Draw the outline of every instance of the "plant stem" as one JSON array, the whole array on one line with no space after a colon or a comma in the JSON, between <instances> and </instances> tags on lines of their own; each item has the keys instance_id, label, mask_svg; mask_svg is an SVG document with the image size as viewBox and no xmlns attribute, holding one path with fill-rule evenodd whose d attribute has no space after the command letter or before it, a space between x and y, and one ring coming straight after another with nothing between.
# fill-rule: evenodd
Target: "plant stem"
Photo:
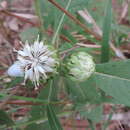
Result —
<instances>
[{"instance_id":1,"label":"plant stem","mask_svg":"<svg viewBox=\"0 0 130 130\"><path fill-rule=\"evenodd\" d=\"M53 80L50 81L50 86L48 98L48 101L49 103L51 99L52 89Z\"/></svg>"},{"instance_id":2,"label":"plant stem","mask_svg":"<svg viewBox=\"0 0 130 130\"><path fill-rule=\"evenodd\" d=\"M55 102L45 103L47 104L40 103L36 103L27 101L19 100L13 100L11 101L7 101L6 104L10 104L19 105L23 105L21 106L26 105L36 105L34 106L41 105L46 105L50 104L55 105L60 105L63 104L61 105L65 104L63 105L68 104L71 102L65 101Z\"/></svg>"},{"instance_id":3,"label":"plant stem","mask_svg":"<svg viewBox=\"0 0 130 130\"><path fill-rule=\"evenodd\" d=\"M65 16L65 13L63 13L63 14L60 21L54 36L52 40L52 44L54 44L56 40L56 38L61 27ZM69 0L67 5L65 9L68 10L68 9L70 5L72 0Z\"/></svg>"},{"instance_id":4,"label":"plant stem","mask_svg":"<svg viewBox=\"0 0 130 130\"><path fill-rule=\"evenodd\" d=\"M67 104L71 102L67 101L53 101L49 102L46 100L35 99L30 97L16 96L15 96L13 92L13 96L11 93L11 98L10 95L6 94L2 94L1 92L0 96L2 97L6 97L9 99L15 99L17 100L13 100L9 101L11 100L6 100L6 104L10 104L23 105L46 105L50 104L54 105L63 104ZM5 101L2 102L5 103ZM8 98L9 96L10 98Z\"/></svg>"},{"instance_id":5,"label":"plant stem","mask_svg":"<svg viewBox=\"0 0 130 130\"><path fill-rule=\"evenodd\" d=\"M47 117L43 117L39 119L36 119L28 121L17 123L14 125L8 127L8 128L12 128L13 127L17 128L29 125L35 123L46 123L44 122L48 121ZM64 112L57 114L57 117L61 118L62 117L67 117L73 112L71 111L67 111L69 112Z\"/></svg>"}]
</instances>

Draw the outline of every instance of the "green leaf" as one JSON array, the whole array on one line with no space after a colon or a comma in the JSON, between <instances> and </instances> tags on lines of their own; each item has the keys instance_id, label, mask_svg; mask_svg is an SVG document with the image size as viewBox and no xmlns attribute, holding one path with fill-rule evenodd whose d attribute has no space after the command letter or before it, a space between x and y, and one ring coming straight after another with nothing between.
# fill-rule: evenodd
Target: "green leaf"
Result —
<instances>
[{"instance_id":1,"label":"green leaf","mask_svg":"<svg viewBox=\"0 0 130 130\"><path fill-rule=\"evenodd\" d=\"M68 79L65 79L66 89L70 98L76 103L88 103L86 102L93 103L100 103L101 99L101 95L100 94L97 90L94 77L93 76L91 77L87 80L85 82L77 83L72 81Z\"/></svg>"},{"instance_id":2,"label":"green leaf","mask_svg":"<svg viewBox=\"0 0 130 130\"><path fill-rule=\"evenodd\" d=\"M91 0L78 0L74 1L72 0L71 9L71 11L72 9L74 13L74 11L77 12L75 11L83 8L83 7L87 7L86 6L89 2Z\"/></svg>"},{"instance_id":3,"label":"green leaf","mask_svg":"<svg viewBox=\"0 0 130 130\"><path fill-rule=\"evenodd\" d=\"M113 97L117 102L119 104L123 104L127 106L130 106L130 80L123 78L121 78L116 76L100 73L96 72L95 75L96 85L101 89L108 95Z\"/></svg>"},{"instance_id":4,"label":"green leaf","mask_svg":"<svg viewBox=\"0 0 130 130\"><path fill-rule=\"evenodd\" d=\"M101 121L103 116L102 117L103 111L103 109L102 105L100 106L98 106L94 108L89 107L91 108L88 110L87 109L83 111L80 111L81 118L82 116L83 118L91 120L93 122L97 123Z\"/></svg>"},{"instance_id":5,"label":"green leaf","mask_svg":"<svg viewBox=\"0 0 130 130\"><path fill-rule=\"evenodd\" d=\"M118 61L110 62L102 64L97 64L96 67L96 71L102 73L104 73L110 75L116 76L127 79L130 79L130 60L125 60L121 61Z\"/></svg>"},{"instance_id":6,"label":"green leaf","mask_svg":"<svg viewBox=\"0 0 130 130\"><path fill-rule=\"evenodd\" d=\"M27 126L25 130L51 130L48 128L49 126L48 122L46 122L44 123L38 124L34 123L30 125Z\"/></svg>"},{"instance_id":7,"label":"green leaf","mask_svg":"<svg viewBox=\"0 0 130 130\"><path fill-rule=\"evenodd\" d=\"M39 125L35 123L32 124L27 126L26 130L40 130L40 125ZM41 130L42 130L42 129L41 128Z\"/></svg>"},{"instance_id":8,"label":"green leaf","mask_svg":"<svg viewBox=\"0 0 130 130\"><path fill-rule=\"evenodd\" d=\"M48 82L46 86L44 86L44 87L40 92L37 98L37 100L41 100L49 102L48 101L48 96L50 100L51 103L51 101L54 102L58 101L57 96L58 89L58 85L57 85L59 80L59 76L55 76L53 80L52 79L48 80ZM45 105L37 106L33 106L31 112L30 111L31 116L30 121L36 120L37 121L38 119L46 117L46 112L47 104ZM56 107L58 106L54 107L54 108L58 113L59 111ZM49 94L51 89L52 93L50 94ZM59 108L61 112L62 108L61 110L59 106L58 108ZM46 125L45 122L43 126ZM30 126L31 128L31 123Z\"/></svg>"},{"instance_id":9,"label":"green leaf","mask_svg":"<svg viewBox=\"0 0 130 130\"><path fill-rule=\"evenodd\" d=\"M19 77L16 78L11 81L12 82L7 83L7 87L13 87L22 82L23 80L23 78Z\"/></svg>"},{"instance_id":10,"label":"green leaf","mask_svg":"<svg viewBox=\"0 0 130 130\"><path fill-rule=\"evenodd\" d=\"M43 106L45 105L42 105L38 106L33 106L30 113L31 117L29 120L30 120L31 123L33 120L37 121L38 119L46 117L46 109L47 105ZM48 96L50 88L51 82L51 80L49 80L47 85L43 88L42 89L39 94L37 98L37 99L44 100L48 100ZM31 128L31 126L32 128L34 124L36 128L37 127L38 127L40 126L36 125L33 121L33 123L28 125L26 128L27 130ZM40 123L42 124L40 127L42 129L43 129L45 124L44 123Z\"/></svg>"},{"instance_id":11,"label":"green leaf","mask_svg":"<svg viewBox=\"0 0 130 130\"><path fill-rule=\"evenodd\" d=\"M44 27L43 24L44 22L42 16L42 10L41 6L42 8L40 0L36 0L34 1L35 11L36 15L37 15L40 22L39 31L41 35L44 31Z\"/></svg>"},{"instance_id":12,"label":"green leaf","mask_svg":"<svg viewBox=\"0 0 130 130\"><path fill-rule=\"evenodd\" d=\"M52 85L52 92L50 97L50 101L58 101L58 97L59 87L60 76L58 75L54 77L53 76Z\"/></svg>"},{"instance_id":13,"label":"green leaf","mask_svg":"<svg viewBox=\"0 0 130 130\"><path fill-rule=\"evenodd\" d=\"M61 32L61 33L67 37L68 39L69 37L69 40L73 41L71 43L75 44L75 43L79 42L75 39L77 38L74 38L72 34L66 29L62 29Z\"/></svg>"},{"instance_id":14,"label":"green leaf","mask_svg":"<svg viewBox=\"0 0 130 130\"><path fill-rule=\"evenodd\" d=\"M0 110L0 125L5 125L9 126L14 124L13 120L9 117L7 113L2 110Z\"/></svg>"},{"instance_id":15,"label":"green leaf","mask_svg":"<svg viewBox=\"0 0 130 130\"><path fill-rule=\"evenodd\" d=\"M20 37L24 43L27 39L29 42L29 43L34 42L35 38L36 39L39 32L40 31L36 28L31 28L27 29L20 33Z\"/></svg>"},{"instance_id":16,"label":"green leaf","mask_svg":"<svg viewBox=\"0 0 130 130\"><path fill-rule=\"evenodd\" d=\"M57 118L52 106L50 105L48 105L47 108L47 114L49 123L51 130L63 130L59 121Z\"/></svg>"},{"instance_id":17,"label":"green leaf","mask_svg":"<svg viewBox=\"0 0 130 130\"><path fill-rule=\"evenodd\" d=\"M40 105L42 106L33 106L31 112L30 113L32 117L31 116L31 120L38 119L42 117L45 117L46 106ZM37 98L37 99L48 100L49 90L50 90L51 80L49 80L47 86L46 85L44 89L43 87L39 94Z\"/></svg>"},{"instance_id":18,"label":"green leaf","mask_svg":"<svg viewBox=\"0 0 130 130\"><path fill-rule=\"evenodd\" d=\"M71 99L77 103L83 103L87 101L87 102L94 103L109 102L119 104L123 104L127 106L130 106L130 101L129 103L130 97L130 86L129 88L130 80L130 70L129 68L130 64L130 60L124 60L126 61L111 62L103 64L100 64L96 65L96 70L97 72L89 79L86 82L78 84L79 86L78 88L75 82L74 84L72 81L66 81L67 87L67 91ZM98 87L106 93L106 95L100 95L99 91ZM110 96L112 96L112 98L108 98L107 95Z\"/></svg>"},{"instance_id":19,"label":"green leaf","mask_svg":"<svg viewBox=\"0 0 130 130\"><path fill-rule=\"evenodd\" d=\"M60 52L61 50L61 52L71 48L74 47L69 43L64 43L63 45L62 43L59 49Z\"/></svg>"},{"instance_id":20,"label":"green leaf","mask_svg":"<svg viewBox=\"0 0 130 130\"><path fill-rule=\"evenodd\" d=\"M100 2L97 0L89 0L89 3L86 5L88 10L92 16L95 20L97 24L101 27L102 27L103 21L103 17L101 17L104 13L104 12L106 5L106 0L100 0Z\"/></svg>"},{"instance_id":21,"label":"green leaf","mask_svg":"<svg viewBox=\"0 0 130 130\"><path fill-rule=\"evenodd\" d=\"M17 96L11 96L12 99L22 100L29 101L36 103L43 103L44 105L48 104L48 101L46 100L37 99L29 97ZM7 94L1 93L0 93L0 97L5 98L10 95Z\"/></svg>"},{"instance_id":22,"label":"green leaf","mask_svg":"<svg viewBox=\"0 0 130 130\"><path fill-rule=\"evenodd\" d=\"M104 21L103 30L103 34L102 45L101 52L102 50L101 58L101 62L108 62L109 60L109 52L110 48L109 41L111 28L112 15L111 17L112 13L112 9L111 0L108 0L108 4L107 4L105 17Z\"/></svg>"}]
</instances>

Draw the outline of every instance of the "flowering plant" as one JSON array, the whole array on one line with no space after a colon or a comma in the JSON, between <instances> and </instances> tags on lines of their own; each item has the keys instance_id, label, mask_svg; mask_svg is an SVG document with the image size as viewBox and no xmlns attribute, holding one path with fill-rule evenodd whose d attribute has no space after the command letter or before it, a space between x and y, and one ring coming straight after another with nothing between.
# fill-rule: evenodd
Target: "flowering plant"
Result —
<instances>
[{"instance_id":1,"label":"flowering plant","mask_svg":"<svg viewBox=\"0 0 130 130\"><path fill-rule=\"evenodd\" d=\"M46 79L47 79L50 73L55 73L56 71L56 66L58 65L58 61L56 55L57 57L56 50L52 49L53 48L49 46L44 44L43 41L40 41L39 43L39 36L36 41L32 44L29 44L27 41L21 50L16 51L18 55L17 56L17 61L8 69L8 73L10 76L23 77L24 75L24 81L27 81L25 80L30 79L35 85L35 87L39 85L39 79L41 78L45 80Z\"/></svg>"},{"instance_id":2,"label":"flowering plant","mask_svg":"<svg viewBox=\"0 0 130 130\"><path fill-rule=\"evenodd\" d=\"M16 41L20 39L24 43L20 49L16 50L17 54L17 60L9 67L7 75L0 77L0 129L18 129L33 130L31 129L40 130L64 130L62 129L69 130L68 126L73 127L72 129L76 129L76 127L87 129L105 129L110 122L110 118L112 119L112 113L116 112L117 104L121 104L118 108L123 106L124 110L124 105L130 107L130 60L127 60L123 53L128 51L120 44L129 42L127 37L122 37L122 33L128 34L128 30L122 30L117 24L121 22L114 21L117 19L112 19L112 9L111 0L106 4L106 0L86 0L50 0L46 1L42 0L30 0L26 3L34 2L35 12L30 5L23 10L16 10L18 9L10 6L15 5L12 0L9 3L9 7L0 10L1 14L5 15L0 17L1 33L0 38L4 33L7 40L0 40L0 52L1 50L1 44L3 48L3 43L7 41L12 41L14 33L17 37ZM7 15L17 18L23 22L27 22L32 25L27 29L25 24L25 30L18 32L13 28L21 27L21 23L14 27L16 20L8 21L13 18L2 19ZM110 111L106 113L104 107L109 104ZM1 73L1 68L6 68L5 61L4 64L0 64L0 75ZM22 87L23 78L27 86ZM43 37L47 38L47 42L40 40ZM40 38L32 39L40 33ZM101 23L104 23L102 31L98 25L102 26ZM118 60L121 58L126 59L121 61L111 61L114 60ZM6 0L0 1L0 5L6 2ZM29 11L29 14L21 13L25 11ZM33 84L31 84L26 80L31 80ZM104 5L107 5L104 13ZM117 36L121 30L121 36ZM34 85L35 89L29 88ZM10 23L8 24L3 20L6 20ZM13 78L8 77L8 75L15 77ZM15 42L11 44L16 46ZM2 107L6 105L7 103L8 107ZM83 126L80 125L83 120ZM60 120L61 122L64 125L60 125ZM123 42L119 39L123 38ZM25 42L26 38L29 42ZM11 56L13 55L12 51L11 51ZM102 20L104 17L104 22ZM24 29L24 24L22 26ZM111 37L111 32L113 32ZM2 55L1 53L0 60Z\"/></svg>"}]
</instances>

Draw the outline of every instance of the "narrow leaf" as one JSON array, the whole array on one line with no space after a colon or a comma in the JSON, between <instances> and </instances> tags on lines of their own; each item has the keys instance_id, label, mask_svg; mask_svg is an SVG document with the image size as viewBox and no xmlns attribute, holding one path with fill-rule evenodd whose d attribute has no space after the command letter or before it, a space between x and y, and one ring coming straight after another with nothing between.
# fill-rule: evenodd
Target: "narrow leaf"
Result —
<instances>
[{"instance_id":1,"label":"narrow leaf","mask_svg":"<svg viewBox=\"0 0 130 130\"><path fill-rule=\"evenodd\" d=\"M130 60L124 60L122 61L114 61L102 64L97 64L96 67L96 71L102 73L104 73L110 75L116 76L127 79L130 79Z\"/></svg>"},{"instance_id":2,"label":"narrow leaf","mask_svg":"<svg viewBox=\"0 0 130 130\"><path fill-rule=\"evenodd\" d=\"M106 12L105 16L103 28L103 34L102 45L101 52L102 50L101 58L101 62L108 62L109 60L109 47L110 49L109 41L110 35L111 25L112 13L112 9L111 0L108 0L108 3L106 9L106 10L105 14Z\"/></svg>"},{"instance_id":3,"label":"narrow leaf","mask_svg":"<svg viewBox=\"0 0 130 130\"><path fill-rule=\"evenodd\" d=\"M47 108L47 114L49 123L51 130L63 130L59 121L58 118L57 118L52 106L50 105L48 105Z\"/></svg>"},{"instance_id":4,"label":"narrow leaf","mask_svg":"<svg viewBox=\"0 0 130 130\"><path fill-rule=\"evenodd\" d=\"M0 125L5 125L9 126L14 124L13 120L9 117L7 113L2 110L0 110Z\"/></svg>"},{"instance_id":5,"label":"narrow leaf","mask_svg":"<svg viewBox=\"0 0 130 130\"><path fill-rule=\"evenodd\" d=\"M45 114L46 106L33 106L31 112L30 111L32 118L31 116L31 120L38 119L42 117L45 117ZM48 100L47 98L49 94L49 92L51 85L51 80L49 80L47 86L46 87L42 89L37 98L37 99Z\"/></svg>"}]
</instances>

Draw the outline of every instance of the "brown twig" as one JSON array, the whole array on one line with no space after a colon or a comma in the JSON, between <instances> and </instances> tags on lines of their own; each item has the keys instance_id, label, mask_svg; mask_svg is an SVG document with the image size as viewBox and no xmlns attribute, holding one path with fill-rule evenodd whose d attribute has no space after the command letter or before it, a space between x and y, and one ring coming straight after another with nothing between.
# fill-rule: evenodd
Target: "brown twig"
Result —
<instances>
[{"instance_id":1,"label":"brown twig","mask_svg":"<svg viewBox=\"0 0 130 130\"><path fill-rule=\"evenodd\" d=\"M18 100L10 100L9 102L9 100L5 103L8 104L21 105L45 105L47 104L39 103L35 103L30 101ZM66 101L62 101L60 102L53 102L51 103L50 101L50 104L57 105L65 104L63 105L67 104L70 104L70 102Z\"/></svg>"},{"instance_id":2,"label":"brown twig","mask_svg":"<svg viewBox=\"0 0 130 130\"><path fill-rule=\"evenodd\" d=\"M76 49L80 47L77 45L73 47L61 52L60 54L63 55L75 49Z\"/></svg>"},{"instance_id":3,"label":"brown twig","mask_svg":"<svg viewBox=\"0 0 130 130\"><path fill-rule=\"evenodd\" d=\"M60 37L61 39L68 42L72 42L70 39L65 36L66 35L61 34ZM49 30L45 31L51 35L54 33L53 30L47 29Z\"/></svg>"},{"instance_id":4,"label":"brown twig","mask_svg":"<svg viewBox=\"0 0 130 130\"><path fill-rule=\"evenodd\" d=\"M0 13L2 13L16 18L20 20L21 21L26 22L24 23L28 23L35 27L39 27L41 25L37 24L36 24L24 18L14 14L6 10L0 10ZM71 40L69 40L66 36L62 35L60 35L60 38L68 42L71 42ZM52 30L51 32L47 30L47 32L52 33L54 32Z\"/></svg>"},{"instance_id":5,"label":"brown twig","mask_svg":"<svg viewBox=\"0 0 130 130\"><path fill-rule=\"evenodd\" d=\"M16 15L12 13L7 11L8 10L0 10L0 13L6 14L7 15L12 16L26 23L28 23L32 25L32 26L39 27L39 25L32 22L22 17Z\"/></svg>"},{"instance_id":6,"label":"brown twig","mask_svg":"<svg viewBox=\"0 0 130 130\"><path fill-rule=\"evenodd\" d=\"M93 18L89 13L87 10L86 8L86 10L82 11L84 10L78 11L78 12L81 17L84 18L85 21L92 24L93 26L93 30L96 34L97 33L102 39L103 33L102 31ZM113 43L114 42L110 40L109 44L110 44L111 49L115 52L116 55L122 59L126 59L126 58L119 48L116 48Z\"/></svg>"},{"instance_id":7,"label":"brown twig","mask_svg":"<svg viewBox=\"0 0 130 130\"><path fill-rule=\"evenodd\" d=\"M83 30L88 33L93 35L97 40L101 40L102 38L101 39L100 35L97 34L92 31L88 28L86 27L87 26L82 23L74 16L66 10L59 5L58 3L53 0L47 0L54 5L64 13L70 18L72 19L70 20L72 20L81 27L82 27Z\"/></svg>"}]
</instances>

